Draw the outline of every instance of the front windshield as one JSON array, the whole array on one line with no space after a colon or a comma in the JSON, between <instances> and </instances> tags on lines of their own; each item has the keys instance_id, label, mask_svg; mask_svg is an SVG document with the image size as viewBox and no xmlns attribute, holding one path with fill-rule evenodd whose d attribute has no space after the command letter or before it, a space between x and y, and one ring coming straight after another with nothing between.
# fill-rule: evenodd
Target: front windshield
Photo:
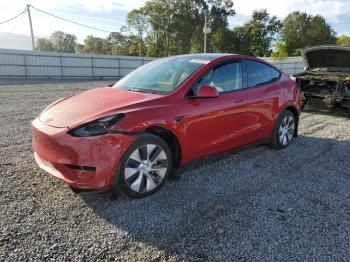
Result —
<instances>
[{"instance_id":1,"label":"front windshield","mask_svg":"<svg viewBox=\"0 0 350 262\"><path fill-rule=\"evenodd\" d=\"M209 62L209 60L196 58L193 56L179 56L177 57L173 57L156 60L141 67L132 72L117 82L113 87L133 91L166 94L173 91L190 76L201 67L205 64Z\"/></svg>"}]
</instances>

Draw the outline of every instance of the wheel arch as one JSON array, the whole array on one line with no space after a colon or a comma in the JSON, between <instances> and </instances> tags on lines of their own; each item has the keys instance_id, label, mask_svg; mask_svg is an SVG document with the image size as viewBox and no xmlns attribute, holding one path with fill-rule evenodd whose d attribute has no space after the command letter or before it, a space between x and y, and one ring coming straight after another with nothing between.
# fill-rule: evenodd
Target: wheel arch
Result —
<instances>
[{"instance_id":1,"label":"wheel arch","mask_svg":"<svg viewBox=\"0 0 350 262\"><path fill-rule=\"evenodd\" d=\"M296 121L296 125L294 135L294 137L297 137L298 135L299 119L299 112L296 107L295 105L291 104L289 105L288 105L284 108L282 112L286 110L290 111L292 112L294 116Z\"/></svg>"},{"instance_id":2,"label":"wheel arch","mask_svg":"<svg viewBox=\"0 0 350 262\"><path fill-rule=\"evenodd\" d=\"M149 133L155 135L159 137L165 141L169 147L172 153L172 157L173 167L177 169L180 165L182 157L182 148L178 138L172 131L168 129L161 126L151 126L146 128L142 131L145 133Z\"/></svg>"}]
</instances>

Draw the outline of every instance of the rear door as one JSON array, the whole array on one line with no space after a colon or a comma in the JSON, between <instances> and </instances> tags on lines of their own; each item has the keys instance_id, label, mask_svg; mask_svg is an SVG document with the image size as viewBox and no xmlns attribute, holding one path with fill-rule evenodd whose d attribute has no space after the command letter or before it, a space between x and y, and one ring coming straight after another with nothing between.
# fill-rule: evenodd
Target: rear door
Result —
<instances>
[{"instance_id":1,"label":"rear door","mask_svg":"<svg viewBox=\"0 0 350 262\"><path fill-rule=\"evenodd\" d=\"M244 66L247 77L247 110L245 114L247 127L251 133L248 144L271 136L274 124L275 114L278 114L280 106L280 102L284 100L284 90L279 81L281 74L279 71L264 63L253 60L244 60Z\"/></svg>"}]
</instances>

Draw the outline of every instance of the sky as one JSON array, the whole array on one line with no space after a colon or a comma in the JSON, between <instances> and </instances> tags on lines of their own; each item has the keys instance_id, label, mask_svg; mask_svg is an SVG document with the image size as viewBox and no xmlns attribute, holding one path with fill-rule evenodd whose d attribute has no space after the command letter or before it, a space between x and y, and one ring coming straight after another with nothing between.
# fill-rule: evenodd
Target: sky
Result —
<instances>
[{"instance_id":1,"label":"sky","mask_svg":"<svg viewBox=\"0 0 350 262\"><path fill-rule=\"evenodd\" d=\"M142 6L145 2L145 0L71 0L18 0L4 1L0 1L0 22L12 17L24 10L26 4L30 4L37 8L71 20L109 31L118 31L121 26L125 25L125 21L128 11ZM303 11L314 15L319 14L323 15L336 31L338 35L345 34L350 36L350 7L349 0L281 0L277 1L267 0L234 0L236 15L229 19L230 27L240 26L249 19L253 11L262 8L266 8L270 14L275 15L282 19L289 13L295 11ZM106 37L108 33L85 28L50 17L35 10L31 9L34 32L35 37L47 37L54 31L59 30L77 35L78 42L82 42L88 34L101 37ZM28 19L27 15L24 15L6 24L0 24L0 32L3 37L0 40L0 47L10 48L5 45L10 45L11 41L12 33L28 35L30 34Z\"/></svg>"}]
</instances>

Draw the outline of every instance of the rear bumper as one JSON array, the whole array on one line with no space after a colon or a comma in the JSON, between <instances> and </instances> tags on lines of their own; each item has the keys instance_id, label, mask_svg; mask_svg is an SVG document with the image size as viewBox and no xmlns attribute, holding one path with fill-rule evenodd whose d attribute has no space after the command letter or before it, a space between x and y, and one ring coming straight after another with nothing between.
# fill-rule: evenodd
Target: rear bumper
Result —
<instances>
[{"instance_id":1,"label":"rear bumper","mask_svg":"<svg viewBox=\"0 0 350 262\"><path fill-rule=\"evenodd\" d=\"M31 126L33 135L32 145L34 150L34 156L36 161L41 168L53 176L62 180L73 188L80 189L106 189L111 187L116 168L122 155L130 144L137 138L137 137L123 134L107 134L102 136L90 137L73 137L67 133L68 128L57 128L45 125L37 119L32 122Z\"/></svg>"}]
</instances>

